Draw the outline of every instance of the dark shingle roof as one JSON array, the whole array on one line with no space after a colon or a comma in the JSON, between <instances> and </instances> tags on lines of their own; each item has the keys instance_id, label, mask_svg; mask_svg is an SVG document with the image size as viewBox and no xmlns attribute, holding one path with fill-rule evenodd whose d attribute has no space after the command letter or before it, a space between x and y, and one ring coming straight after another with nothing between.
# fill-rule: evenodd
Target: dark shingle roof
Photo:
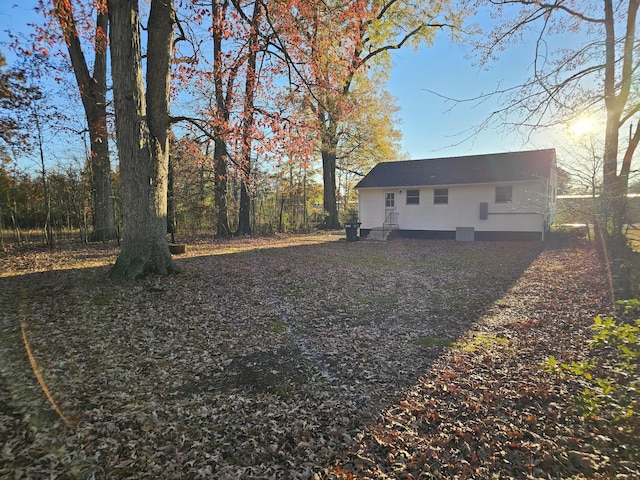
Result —
<instances>
[{"instance_id":1,"label":"dark shingle roof","mask_svg":"<svg viewBox=\"0 0 640 480\"><path fill-rule=\"evenodd\" d=\"M539 178L548 178L552 167L555 163L555 149L540 150L431 159L388 162L378 163L354 188L397 187L448 185L525 181Z\"/></svg>"}]
</instances>

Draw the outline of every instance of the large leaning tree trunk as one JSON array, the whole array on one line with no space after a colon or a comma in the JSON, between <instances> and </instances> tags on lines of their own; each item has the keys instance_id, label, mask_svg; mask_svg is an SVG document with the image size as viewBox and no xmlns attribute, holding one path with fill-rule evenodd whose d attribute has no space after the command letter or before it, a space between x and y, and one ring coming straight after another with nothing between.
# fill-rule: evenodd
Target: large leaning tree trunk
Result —
<instances>
[{"instance_id":1,"label":"large leaning tree trunk","mask_svg":"<svg viewBox=\"0 0 640 480\"><path fill-rule=\"evenodd\" d=\"M152 0L148 25L147 62L146 80L148 96L143 84L140 27L138 0L109 0L110 42L115 111L116 135L120 162L123 214L123 242L121 252L110 273L112 277L122 279L137 279L149 274L167 274L179 271L171 258L166 235L169 144L169 95L171 56L173 44L173 27L175 22L173 0Z\"/></svg>"},{"instance_id":2,"label":"large leaning tree trunk","mask_svg":"<svg viewBox=\"0 0 640 480\"><path fill-rule=\"evenodd\" d=\"M88 161L91 183L93 214L93 231L91 239L97 241L104 241L116 238L114 206L112 192L107 125L107 45L106 38L108 23L108 14L100 10L97 15L94 54L93 76L90 72L82 47L71 3L63 0L54 0L54 14L63 32L71 63L78 85L88 127L91 153Z\"/></svg>"},{"instance_id":3,"label":"large leaning tree trunk","mask_svg":"<svg viewBox=\"0 0 640 480\"><path fill-rule=\"evenodd\" d=\"M611 216L611 233L614 240L626 242L623 230L626 220L626 202L632 157L640 141L640 126L636 127L635 134L631 128L629 142L621 162L619 161L620 139L620 127L636 112L640 109L640 103L630 109L631 114L626 112L632 90L633 72L638 66L634 59L634 52L637 47L636 42L637 15L640 4L639 0L629 0L627 8L625 29L620 56L616 49L619 40L615 32L615 10L612 0L604 0L605 46L605 60L604 99L607 113L603 165L603 197Z\"/></svg>"}]
</instances>

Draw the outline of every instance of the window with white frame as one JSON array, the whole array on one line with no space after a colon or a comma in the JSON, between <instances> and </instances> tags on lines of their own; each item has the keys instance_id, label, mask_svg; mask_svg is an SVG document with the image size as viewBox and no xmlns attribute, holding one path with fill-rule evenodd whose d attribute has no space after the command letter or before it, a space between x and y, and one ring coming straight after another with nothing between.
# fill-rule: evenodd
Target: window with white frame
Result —
<instances>
[{"instance_id":1,"label":"window with white frame","mask_svg":"<svg viewBox=\"0 0 640 480\"><path fill-rule=\"evenodd\" d=\"M406 204L409 205L418 205L419 203L419 195L420 191L417 189L406 190Z\"/></svg>"},{"instance_id":2,"label":"window with white frame","mask_svg":"<svg viewBox=\"0 0 640 480\"><path fill-rule=\"evenodd\" d=\"M434 204L440 205L447 204L448 204L448 188L437 188L435 189L434 190Z\"/></svg>"}]
</instances>

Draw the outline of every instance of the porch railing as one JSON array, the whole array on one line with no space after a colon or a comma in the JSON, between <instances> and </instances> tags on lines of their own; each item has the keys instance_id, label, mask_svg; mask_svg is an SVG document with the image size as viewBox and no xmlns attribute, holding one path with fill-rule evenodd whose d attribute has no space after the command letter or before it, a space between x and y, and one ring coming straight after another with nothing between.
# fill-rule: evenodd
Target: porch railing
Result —
<instances>
[{"instance_id":1,"label":"porch railing","mask_svg":"<svg viewBox=\"0 0 640 480\"><path fill-rule=\"evenodd\" d=\"M386 215L385 220L383 224L383 239L386 239L387 232L391 231L395 227L398 225L398 221L399 213L393 211L389 211Z\"/></svg>"}]
</instances>

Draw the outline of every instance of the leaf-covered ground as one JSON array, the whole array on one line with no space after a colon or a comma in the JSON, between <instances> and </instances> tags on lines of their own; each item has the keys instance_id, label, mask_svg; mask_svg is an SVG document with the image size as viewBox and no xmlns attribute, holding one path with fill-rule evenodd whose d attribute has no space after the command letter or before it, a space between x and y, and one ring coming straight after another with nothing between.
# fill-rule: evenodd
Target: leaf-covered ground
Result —
<instances>
[{"instance_id":1,"label":"leaf-covered ground","mask_svg":"<svg viewBox=\"0 0 640 480\"><path fill-rule=\"evenodd\" d=\"M586 359L592 318L611 310L606 277L595 253L585 244L427 241L411 240L345 243L340 236L325 234L248 239L192 245L178 261L185 273L122 285L110 281L106 274L117 253L113 247L84 247L15 251L3 254L0 267L0 478L304 478L638 478L638 443L631 428L578 418L571 411L571 398L582 385L544 372L542 364L550 354L560 361ZM60 413L53 410L34 374L33 363ZM23 334L32 353L32 362L27 357Z\"/></svg>"}]
</instances>

